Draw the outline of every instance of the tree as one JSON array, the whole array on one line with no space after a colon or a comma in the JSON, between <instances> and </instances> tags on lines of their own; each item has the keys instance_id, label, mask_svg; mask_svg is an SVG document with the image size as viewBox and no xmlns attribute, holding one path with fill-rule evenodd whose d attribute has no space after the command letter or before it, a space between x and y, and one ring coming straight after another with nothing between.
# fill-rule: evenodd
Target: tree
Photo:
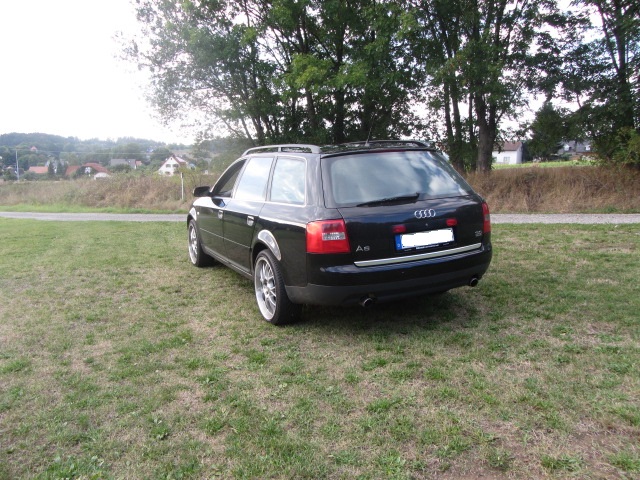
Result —
<instances>
[{"instance_id":1,"label":"tree","mask_svg":"<svg viewBox=\"0 0 640 480\"><path fill-rule=\"evenodd\" d=\"M210 125L222 125L232 135L245 137L258 144L288 141L340 142L373 134L383 136L408 133L411 125L409 110L412 88L414 63L408 53L407 45L399 35L401 6L393 1L357 0L275 0L240 0L164 2L159 0L142 0L137 11L148 43L133 43L128 50L130 56L151 72L153 102L165 118L177 118L185 111L197 111L207 115Z\"/></svg>"},{"instance_id":2,"label":"tree","mask_svg":"<svg viewBox=\"0 0 640 480\"><path fill-rule=\"evenodd\" d=\"M638 98L633 98L632 86L634 81L632 77L635 68L635 89L637 89L640 82L638 75L638 68L640 64L640 4L634 0L585 0L585 3L596 7L600 17L604 48L609 58L612 69L611 73L609 94L613 96L617 105L617 113L615 121L620 128L629 127L640 127L640 103Z\"/></svg>"},{"instance_id":3,"label":"tree","mask_svg":"<svg viewBox=\"0 0 640 480\"><path fill-rule=\"evenodd\" d=\"M544 77L540 72L553 67L557 45L548 28L559 23L560 18L554 1L539 0L508 2L504 0L419 0L413 4L418 23L423 29L422 56L425 60L427 79L427 96L438 97L431 104L444 118L446 129L446 142L454 164L460 169L467 166L469 152L475 152L475 166L479 172L490 171L493 149L500 132L500 121L515 115L527 102L529 93L542 88ZM462 113L464 105L468 106L466 119Z\"/></svg>"},{"instance_id":4,"label":"tree","mask_svg":"<svg viewBox=\"0 0 640 480\"><path fill-rule=\"evenodd\" d=\"M577 8L576 15L584 19L578 40L570 53L566 56L562 74L563 95L577 103L579 107L574 116L576 121L594 142L597 151L601 157L611 160L627 147L624 139L633 138L628 134L630 129L640 133L640 77L637 73L640 69L640 4L632 0L576 0L572 5ZM586 19L597 19L594 25Z\"/></svg>"},{"instance_id":5,"label":"tree","mask_svg":"<svg viewBox=\"0 0 640 480\"><path fill-rule=\"evenodd\" d=\"M136 142L132 142L116 146L112 151L112 158L116 158L130 160L139 160L145 157L142 149L140 145ZM104 158L101 163L105 164L105 165L109 163L110 158Z\"/></svg>"},{"instance_id":6,"label":"tree","mask_svg":"<svg viewBox=\"0 0 640 480\"><path fill-rule=\"evenodd\" d=\"M133 43L128 51L130 56L151 73L152 100L156 108L167 118L180 118L185 111L194 110L209 116L213 124L220 122L231 132L257 138L258 143L264 143L268 135L274 135L277 130L277 100L272 94L273 65L263 61L257 40L259 31L253 24L254 17L248 2L236 1L166 2L151 0L145 0L138 4L137 11L145 36L150 41L144 44Z\"/></svg>"},{"instance_id":7,"label":"tree","mask_svg":"<svg viewBox=\"0 0 640 480\"><path fill-rule=\"evenodd\" d=\"M13 163L15 163L15 156L11 156L13 155L10 149L6 146L0 146L0 171L9 166Z\"/></svg>"},{"instance_id":8,"label":"tree","mask_svg":"<svg viewBox=\"0 0 640 480\"><path fill-rule=\"evenodd\" d=\"M551 159L552 156L558 152L562 140L567 138L568 131L566 121L567 114L566 110L560 109L556 109L551 102L547 101L537 112L534 120L531 125L532 138L527 144L527 148L532 156L545 161Z\"/></svg>"},{"instance_id":9,"label":"tree","mask_svg":"<svg viewBox=\"0 0 640 480\"><path fill-rule=\"evenodd\" d=\"M150 162L155 165L160 165L174 153L166 147L159 147L154 149L150 156Z\"/></svg>"}]
</instances>

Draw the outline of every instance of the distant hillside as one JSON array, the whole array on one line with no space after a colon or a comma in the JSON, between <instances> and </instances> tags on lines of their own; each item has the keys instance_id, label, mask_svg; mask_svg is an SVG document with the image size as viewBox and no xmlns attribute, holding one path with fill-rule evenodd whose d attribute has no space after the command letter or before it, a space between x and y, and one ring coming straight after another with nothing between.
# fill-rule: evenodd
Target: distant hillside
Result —
<instances>
[{"instance_id":1,"label":"distant hillside","mask_svg":"<svg viewBox=\"0 0 640 480\"><path fill-rule=\"evenodd\" d=\"M76 147L81 147L83 151L98 149L110 149L125 144L130 144L135 143L145 150L156 148L162 146L168 146L173 149L188 148L188 146L180 144L174 144L168 145L162 142L146 139L142 139L131 137L118 138L117 140L103 140L97 139L81 140L76 137L65 137L43 133L20 133L14 132L12 133L0 134L0 147L31 147L35 146L38 150L42 150L54 153L59 153L65 151L76 151Z\"/></svg>"},{"instance_id":2,"label":"distant hillside","mask_svg":"<svg viewBox=\"0 0 640 480\"><path fill-rule=\"evenodd\" d=\"M134 159L148 162L154 159L154 151L163 160L175 150L187 150L191 147L180 144L166 144L153 140L125 137L114 140L103 140L97 139L81 140L76 137L65 137L42 133L20 133L14 132L0 135L0 171L4 171L8 168L13 168L17 162L22 170L26 171L32 166L46 166L53 161L73 165L80 165L87 162L96 162L107 166L111 159Z\"/></svg>"}]
</instances>

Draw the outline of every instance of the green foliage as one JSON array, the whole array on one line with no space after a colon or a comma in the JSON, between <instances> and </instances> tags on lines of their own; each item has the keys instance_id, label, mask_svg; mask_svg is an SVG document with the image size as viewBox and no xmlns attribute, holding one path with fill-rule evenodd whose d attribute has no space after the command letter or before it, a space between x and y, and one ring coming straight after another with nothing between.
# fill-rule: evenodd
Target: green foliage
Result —
<instances>
[{"instance_id":1,"label":"green foliage","mask_svg":"<svg viewBox=\"0 0 640 480\"><path fill-rule=\"evenodd\" d=\"M527 144L527 148L533 157L547 161L559 151L561 141L567 139L568 130L566 126L566 120L567 112L561 109L556 109L550 102L546 102L537 113L535 118L531 125L532 138Z\"/></svg>"},{"instance_id":2,"label":"green foliage","mask_svg":"<svg viewBox=\"0 0 640 480\"><path fill-rule=\"evenodd\" d=\"M54 135L35 133L26 134L20 133L0 134L0 155L5 166L15 166L16 149L18 153L18 161L21 167L26 170L30 166L53 164L78 165L93 162L107 166L112 158L146 160L146 151L155 148L159 148L164 144L154 141L127 137L116 140L100 140L96 139L80 140L74 137L62 137ZM61 175L60 168L56 175Z\"/></svg>"},{"instance_id":3,"label":"green foliage","mask_svg":"<svg viewBox=\"0 0 640 480\"><path fill-rule=\"evenodd\" d=\"M534 142L536 155L548 157L560 131L573 139L590 137L603 157L610 158L617 149L618 129L625 127L637 128L640 115L640 86L632 74L639 69L638 3L628 0L611 3L604 0L584 0L573 3L570 11L560 12L557 1L537 0L522 3L493 0L482 2L430 0L397 1L279 0L273 2L229 0L207 2L144 0L137 3L137 14L149 43L132 42L127 51L131 58L151 73L153 102L165 118L177 118L197 112L204 132L224 130L234 136L259 144L297 141L323 143L358 139L426 135L443 145L457 169L488 171L495 142L510 136L502 125L506 119L519 119L531 93L542 93L550 102L558 97L581 105L564 128L552 129L559 119L539 117ZM599 36L590 22L595 6L603 26ZM421 116L415 113L421 104L429 110Z\"/></svg>"},{"instance_id":4,"label":"green foliage","mask_svg":"<svg viewBox=\"0 0 640 480\"><path fill-rule=\"evenodd\" d=\"M421 80L424 84L420 92L424 97L432 114L427 120L426 127L430 135L444 144L453 164L460 170L477 169L486 172L490 167L492 150L501 133L500 122L504 119L515 118L525 104L528 94L543 88L539 72L552 63L557 56L557 42L548 34L550 19L558 15L555 2L536 1L519 4L494 1L482 2L422 0L414 2L412 12L416 23L404 22L408 29L414 54L423 67Z\"/></svg>"},{"instance_id":5,"label":"green foliage","mask_svg":"<svg viewBox=\"0 0 640 480\"><path fill-rule=\"evenodd\" d=\"M543 467L551 471L556 471L561 470L565 471L574 472L580 470L582 462L579 458L574 457L567 455L554 456L548 455L543 455L541 459L541 463Z\"/></svg>"},{"instance_id":6,"label":"green foliage","mask_svg":"<svg viewBox=\"0 0 640 480\"><path fill-rule=\"evenodd\" d=\"M128 143L121 144L112 149L111 153L113 158L123 159L130 160L142 160L145 156L142 147L139 143L135 142L126 142ZM108 158L104 158L101 162L104 165L108 165Z\"/></svg>"},{"instance_id":7,"label":"green foliage","mask_svg":"<svg viewBox=\"0 0 640 480\"><path fill-rule=\"evenodd\" d=\"M576 30L576 37L566 55L560 82L564 97L580 105L574 116L576 125L591 138L600 157L607 162L634 163L633 154L628 155L626 143L630 130L640 131L640 79L637 74L640 63L640 4L633 0L623 0L612 2L605 0L584 0L576 3L576 15L584 19ZM590 19L597 19L592 25Z\"/></svg>"},{"instance_id":8,"label":"green foliage","mask_svg":"<svg viewBox=\"0 0 640 480\"><path fill-rule=\"evenodd\" d=\"M132 169L130 165L126 164L121 164L110 168L111 173L127 173L131 171Z\"/></svg>"},{"instance_id":9,"label":"green foliage","mask_svg":"<svg viewBox=\"0 0 640 480\"><path fill-rule=\"evenodd\" d=\"M640 133L631 128L623 128L618 131L617 141L617 147L613 155L613 161L618 164L640 168Z\"/></svg>"},{"instance_id":10,"label":"green foliage","mask_svg":"<svg viewBox=\"0 0 640 480\"><path fill-rule=\"evenodd\" d=\"M150 162L155 165L159 166L172 155L173 152L167 148L162 146L154 149L150 156Z\"/></svg>"},{"instance_id":11,"label":"green foliage","mask_svg":"<svg viewBox=\"0 0 640 480\"><path fill-rule=\"evenodd\" d=\"M629 472L640 472L640 456L637 452L631 451L622 451L610 456L609 460L611 464L624 471Z\"/></svg>"},{"instance_id":12,"label":"green foliage","mask_svg":"<svg viewBox=\"0 0 640 480\"><path fill-rule=\"evenodd\" d=\"M406 42L399 36L402 7L394 2L379 3L371 0L361 0L347 4L341 0L296 2L283 0L271 3L255 1L243 2L235 0L213 4L178 3L147 0L138 4L138 16L148 37L153 39L148 49L133 43L127 52L143 67L149 68L152 78L154 104L166 117L175 118L189 110L207 112L206 124L211 128L217 127L260 144L288 141L339 142L351 139L361 139L369 134L384 137L408 134L410 130L410 97L415 80L412 75L416 67Z\"/></svg>"}]
</instances>

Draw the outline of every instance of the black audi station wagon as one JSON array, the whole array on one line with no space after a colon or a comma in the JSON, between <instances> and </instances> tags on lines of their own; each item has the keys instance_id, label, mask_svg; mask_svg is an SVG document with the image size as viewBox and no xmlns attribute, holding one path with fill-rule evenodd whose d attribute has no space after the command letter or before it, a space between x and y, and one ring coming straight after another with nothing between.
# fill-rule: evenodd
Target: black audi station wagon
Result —
<instances>
[{"instance_id":1,"label":"black audi station wagon","mask_svg":"<svg viewBox=\"0 0 640 480\"><path fill-rule=\"evenodd\" d=\"M202 267L216 260L254 281L256 301L264 318L274 324L284 324L300 316L302 304L370 306L375 303L419 295L441 293L456 287L476 285L488 269L492 256L490 213L486 203L451 166L440 152L428 144L420 141L373 141L325 147L310 145L279 145L249 149L224 172L213 187L197 187L194 191L195 198L187 217L189 258L195 266Z\"/></svg>"}]
</instances>

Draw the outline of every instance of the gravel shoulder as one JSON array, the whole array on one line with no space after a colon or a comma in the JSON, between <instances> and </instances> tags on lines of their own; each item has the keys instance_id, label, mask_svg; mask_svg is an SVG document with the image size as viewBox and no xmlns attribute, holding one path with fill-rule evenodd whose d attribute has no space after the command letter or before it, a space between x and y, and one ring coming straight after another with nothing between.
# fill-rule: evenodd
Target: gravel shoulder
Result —
<instances>
[{"instance_id":1,"label":"gravel shoulder","mask_svg":"<svg viewBox=\"0 0 640 480\"><path fill-rule=\"evenodd\" d=\"M536 223L545 224L635 224L640 223L640 214L491 214L491 221L495 224L532 224ZM141 222L186 222L186 214L121 214L99 213L49 213L27 212L0 212L0 217L20 219L30 219L54 221L118 221Z\"/></svg>"}]
</instances>

